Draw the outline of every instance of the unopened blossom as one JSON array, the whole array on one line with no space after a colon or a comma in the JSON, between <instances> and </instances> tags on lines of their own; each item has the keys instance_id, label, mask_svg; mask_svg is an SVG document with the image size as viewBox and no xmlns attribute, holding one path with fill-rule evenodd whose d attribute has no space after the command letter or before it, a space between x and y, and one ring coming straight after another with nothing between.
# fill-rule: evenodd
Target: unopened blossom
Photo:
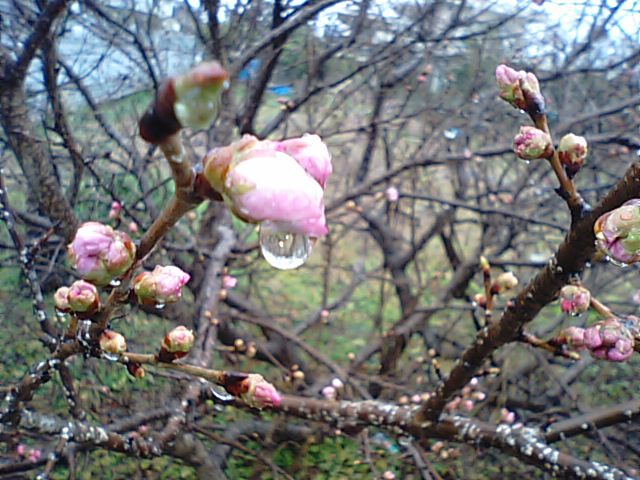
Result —
<instances>
[{"instance_id":1,"label":"unopened blossom","mask_svg":"<svg viewBox=\"0 0 640 480\"><path fill-rule=\"evenodd\" d=\"M97 288L91 283L81 280L77 280L68 288L67 297L69 307L72 311L80 313L91 313L97 311L100 305L100 297Z\"/></svg>"},{"instance_id":2,"label":"unopened blossom","mask_svg":"<svg viewBox=\"0 0 640 480\"><path fill-rule=\"evenodd\" d=\"M155 144L163 143L171 136L175 134L183 127L208 128L217 114L221 94L226 84L229 75L218 62L210 61L201 63L182 75L171 77L162 83L158 89L156 97L139 122L140 135L145 141Z\"/></svg>"},{"instance_id":3,"label":"unopened blossom","mask_svg":"<svg viewBox=\"0 0 640 480\"><path fill-rule=\"evenodd\" d=\"M392 187L388 187L385 191L385 194L387 201L392 202L390 203L397 202L399 198L399 193L396 187L390 186Z\"/></svg>"},{"instance_id":4,"label":"unopened blossom","mask_svg":"<svg viewBox=\"0 0 640 480\"><path fill-rule=\"evenodd\" d=\"M121 203L117 201L113 201L108 215L109 219L114 219L118 218L121 212L122 208L122 207Z\"/></svg>"},{"instance_id":5,"label":"unopened blossom","mask_svg":"<svg viewBox=\"0 0 640 480\"><path fill-rule=\"evenodd\" d=\"M131 221L128 225L128 229L131 233L135 233L134 234L139 232L139 228L137 224L138 223Z\"/></svg>"},{"instance_id":6,"label":"unopened blossom","mask_svg":"<svg viewBox=\"0 0 640 480\"><path fill-rule=\"evenodd\" d=\"M521 70L517 71L505 65L499 65L496 69L496 79L499 91L499 97L506 101L516 108L527 111L534 114L539 114L543 112L545 102L541 92L537 77L532 73Z\"/></svg>"},{"instance_id":7,"label":"unopened blossom","mask_svg":"<svg viewBox=\"0 0 640 480\"><path fill-rule=\"evenodd\" d=\"M474 295L473 299L473 303L479 307L484 309L487 305L487 300L485 294L481 293L478 293Z\"/></svg>"},{"instance_id":8,"label":"unopened blossom","mask_svg":"<svg viewBox=\"0 0 640 480\"><path fill-rule=\"evenodd\" d=\"M156 266L153 271L142 272L135 277L133 281L133 287L138 300L141 304L150 306L159 305L164 305L168 303L173 303L179 300L182 294L182 289L190 279L190 275L175 266Z\"/></svg>"},{"instance_id":9,"label":"unopened blossom","mask_svg":"<svg viewBox=\"0 0 640 480\"><path fill-rule=\"evenodd\" d=\"M505 408L502 408L500 412L500 419L502 423L513 424L515 421L515 413Z\"/></svg>"},{"instance_id":10,"label":"unopened blossom","mask_svg":"<svg viewBox=\"0 0 640 480\"><path fill-rule=\"evenodd\" d=\"M384 472L382 477L383 479L384 480L395 480L396 478L396 476L392 471L388 470Z\"/></svg>"},{"instance_id":11,"label":"unopened blossom","mask_svg":"<svg viewBox=\"0 0 640 480\"><path fill-rule=\"evenodd\" d=\"M222 287L227 290L230 289L234 288L237 284L237 278L233 276L226 274L222 276Z\"/></svg>"},{"instance_id":12,"label":"unopened blossom","mask_svg":"<svg viewBox=\"0 0 640 480\"><path fill-rule=\"evenodd\" d=\"M58 288L54 295L54 301L55 307L58 311L63 312L69 312L71 309L69 305L68 298L69 287L65 286Z\"/></svg>"},{"instance_id":13,"label":"unopened blossom","mask_svg":"<svg viewBox=\"0 0 640 480\"><path fill-rule=\"evenodd\" d=\"M513 272L504 272L498 275L492 284L491 288L491 292L495 294L500 294L515 288L518 284L518 280Z\"/></svg>"},{"instance_id":14,"label":"unopened blossom","mask_svg":"<svg viewBox=\"0 0 640 480\"><path fill-rule=\"evenodd\" d=\"M250 374L242 381L242 385L244 392L239 396L250 406L259 409L267 407L275 407L279 406L282 400L281 396L273 385L265 380L260 374Z\"/></svg>"},{"instance_id":15,"label":"unopened blossom","mask_svg":"<svg viewBox=\"0 0 640 480\"><path fill-rule=\"evenodd\" d=\"M557 150L559 159L564 166L569 176L572 177L581 169L585 162L588 151L586 139L583 137L570 133L563 136L561 139Z\"/></svg>"},{"instance_id":16,"label":"unopened blossom","mask_svg":"<svg viewBox=\"0 0 640 480\"><path fill-rule=\"evenodd\" d=\"M513 149L518 157L527 160L547 158L553 154L553 148L550 136L543 131L531 126L521 126L518 134L514 140Z\"/></svg>"},{"instance_id":17,"label":"unopened blossom","mask_svg":"<svg viewBox=\"0 0 640 480\"><path fill-rule=\"evenodd\" d=\"M107 353L119 355L125 352L127 347L126 342L124 336L117 332L110 330L105 330L101 335L99 339L99 343L102 350Z\"/></svg>"},{"instance_id":18,"label":"unopened blossom","mask_svg":"<svg viewBox=\"0 0 640 480\"><path fill-rule=\"evenodd\" d=\"M316 180L324 190L327 181L332 172L331 156L326 145L318 135L304 134L302 137L289 139L277 142L273 142L275 149L284 153L292 157L302 166L304 170Z\"/></svg>"},{"instance_id":19,"label":"unopened blossom","mask_svg":"<svg viewBox=\"0 0 640 480\"><path fill-rule=\"evenodd\" d=\"M637 317L630 316L625 318L613 317L597 322L588 328L572 327L565 329L560 333L559 340L576 349L587 349L594 357L609 361L620 362L628 360L634 352L635 338L638 336L640 321Z\"/></svg>"},{"instance_id":20,"label":"unopened blossom","mask_svg":"<svg viewBox=\"0 0 640 480\"><path fill-rule=\"evenodd\" d=\"M596 238L596 244L598 248L615 262L626 264L636 263L640 258L640 199L633 199L628 201L618 208L604 214L598 218L594 225L594 231Z\"/></svg>"},{"instance_id":21,"label":"unopened blossom","mask_svg":"<svg viewBox=\"0 0 640 480\"><path fill-rule=\"evenodd\" d=\"M96 222L86 222L79 227L73 240L69 246L68 251L71 262L82 278L99 286L107 285L115 278L126 272L134 262L136 249L130 238L126 233L117 231L106 225Z\"/></svg>"},{"instance_id":22,"label":"unopened blossom","mask_svg":"<svg viewBox=\"0 0 640 480\"><path fill-rule=\"evenodd\" d=\"M164 338L162 343L162 347L171 353L188 353L193 345L195 339L193 331L183 326L178 326L171 330Z\"/></svg>"},{"instance_id":23,"label":"unopened blossom","mask_svg":"<svg viewBox=\"0 0 640 480\"><path fill-rule=\"evenodd\" d=\"M583 287L574 285L565 285L560 292L560 302L561 310L565 313L576 315L587 311L589 308L591 300L591 295L589 290Z\"/></svg>"},{"instance_id":24,"label":"unopened blossom","mask_svg":"<svg viewBox=\"0 0 640 480\"><path fill-rule=\"evenodd\" d=\"M511 104L513 106L522 110L526 110L526 105L523 93L520 84L520 79L523 78L526 73L523 71L517 71L505 65L501 64L496 69L496 79L499 92L499 97Z\"/></svg>"},{"instance_id":25,"label":"unopened blossom","mask_svg":"<svg viewBox=\"0 0 640 480\"><path fill-rule=\"evenodd\" d=\"M337 396L337 392L335 388L333 386L329 385L324 387L321 392L324 397L330 400L335 400Z\"/></svg>"},{"instance_id":26,"label":"unopened blossom","mask_svg":"<svg viewBox=\"0 0 640 480\"><path fill-rule=\"evenodd\" d=\"M32 462L32 463L36 463L41 458L42 454L41 450L39 449L31 449L28 454L28 460Z\"/></svg>"},{"instance_id":27,"label":"unopened blossom","mask_svg":"<svg viewBox=\"0 0 640 480\"><path fill-rule=\"evenodd\" d=\"M303 161L302 165L297 159L281 150L283 142L260 141L251 135L245 135L242 139L229 146L216 149L208 153L204 160L204 175L213 189L221 193L226 203L237 217L249 223L268 223L271 228L287 233L296 233L315 238L325 235L328 231L324 213L323 186L330 171L330 157L318 146L300 149L299 158ZM310 158L313 152L317 152L317 158ZM285 147L292 151L294 147Z\"/></svg>"}]
</instances>

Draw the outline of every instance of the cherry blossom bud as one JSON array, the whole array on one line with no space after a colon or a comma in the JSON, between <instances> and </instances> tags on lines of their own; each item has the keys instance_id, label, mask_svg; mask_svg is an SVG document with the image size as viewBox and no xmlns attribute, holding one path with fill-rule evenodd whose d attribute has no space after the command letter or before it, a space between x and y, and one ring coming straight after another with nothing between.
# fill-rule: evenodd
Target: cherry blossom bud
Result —
<instances>
[{"instance_id":1,"label":"cherry blossom bud","mask_svg":"<svg viewBox=\"0 0 640 480\"><path fill-rule=\"evenodd\" d=\"M625 319L621 319L616 317L610 317L595 324L585 330L585 347L588 348L593 356L601 359L616 362L623 362L629 359L632 355L634 351L634 336L633 329L637 334L638 324L638 319L635 317Z\"/></svg>"},{"instance_id":2,"label":"cherry blossom bud","mask_svg":"<svg viewBox=\"0 0 640 480\"><path fill-rule=\"evenodd\" d=\"M268 223L274 230L316 238L325 235L328 231L325 220L322 185L331 169L325 164L331 160L324 154L325 150L316 146L300 149L300 158L305 160L302 165L295 158L277 149L285 142L260 141L251 135L245 135L241 140L229 146L213 150L204 158L204 174L211 187L222 194L226 203L237 217L249 223ZM311 158L314 152L321 152L315 160Z\"/></svg>"},{"instance_id":3,"label":"cherry blossom bud","mask_svg":"<svg viewBox=\"0 0 640 480\"><path fill-rule=\"evenodd\" d=\"M487 300L485 294L481 293L478 293L474 295L473 299L473 303L475 303L478 307L482 308L486 308L487 304Z\"/></svg>"},{"instance_id":4,"label":"cherry blossom bud","mask_svg":"<svg viewBox=\"0 0 640 480\"><path fill-rule=\"evenodd\" d=\"M144 305L153 306L164 305L168 303L173 303L179 300L182 294L182 289L190 279L190 275L186 273L176 266L156 266L152 272L143 272L137 275L133 281L133 287L139 302Z\"/></svg>"},{"instance_id":5,"label":"cherry blossom bud","mask_svg":"<svg viewBox=\"0 0 640 480\"><path fill-rule=\"evenodd\" d=\"M111 205L111 207L108 216L109 219L114 219L118 218L120 214L122 209L122 205L117 201L113 201Z\"/></svg>"},{"instance_id":6,"label":"cherry blossom bud","mask_svg":"<svg viewBox=\"0 0 640 480\"><path fill-rule=\"evenodd\" d=\"M497 276L493 283L491 287L491 292L495 294L500 294L515 288L518 284L518 280L516 276L511 272L505 272Z\"/></svg>"},{"instance_id":7,"label":"cherry blossom bud","mask_svg":"<svg viewBox=\"0 0 640 480\"><path fill-rule=\"evenodd\" d=\"M336 389L332 386L325 386L322 390L322 395L326 398L330 400L335 400L337 395Z\"/></svg>"},{"instance_id":8,"label":"cherry blossom bud","mask_svg":"<svg viewBox=\"0 0 640 480\"><path fill-rule=\"evenodd\" d=\"M385 194L387 201L392 202L390 203L397 202L399 198L399 193L396 187L390 186L392 187L388 187L385 191Z\"/></svg>"},{"instance_id":9,"label":"cherry blossom bud","mask_svg":"<svg viewBox=\"0 0 640 480\"><path fill-rule=\"evenodd\" d=\"M582 348L585 344L585 329L579 327L571 326L561 331L558 339L560 343L565 343L574 348Z\"/></svg>"},{"instance_id":10,"label":"cherry blossom bud","mask_svg":"<svg viewBox=\"0 0 640 480\"><path fill-rule=\"evenodd\" d=\"M563 312L573 315L577 315L587 311L590 305L591 297L590 291L584 287L572 285L565 285L560 292L560 305Z\"/></svg>"},{"instance_id":11,"label":"cherry blossom bud","mask_svg":"<svg viewBox=\"0 0 640 480\"><path fill-rule=\"evenodd\" d=\"M73 311L79 313L92 313L98 310L100 306L100 297L97 288L92 284L83 280L78 280L72 284L68 290L68 294L67 296L69 308Z\"/></svg>"},{"instance_id":12,"label":"cherry blossom bud","mask_svg":"<svg viewBox=\"0 0 640 480\"><path fill-rule=\"evenodd\" d=\"M520 84L520 79L523 78L526 73L523 71L517 71L505 65L501 64L496 69L496 79L499 91L499 97L506 101L516 108L523 110L526 110L527 106L525 100Z\"/></svg>"},{"instance_id":13,"label":"cherry blossom bud","mask_svg":"<svg viewBox=\"0 0 640 480\"><path fill-rule=\"evenodd\" d=\"M515 420L515 413L505 408L502 408L500 412L500 419L502 423L513 424Z\"/></svg>"},{"instance_id":14,"label":"cherry blossom bud","mask_svg":"<svg viewBox=\"0 0 640 480\"><path fill-rule=\"evenodd\" d=\"M41 457L42 453L40 449L31 449L28 454L28 460L32 462L32 463L36 463Z\"/></svg>"},{"instance_id":15,"label":"cherry blossom bud","mask_svg":"<svg viewBox=\"0 0 640 480\"><path fill-rule=\"evenodd\" d=\"M126 341L123 335L114 331L109 330L105 330L101 335L99 341L100 346L103 351L107 353L119 355L125 352L127 347L126 345Z\"/></svg>"},{"instance_id":16,"label":"cherry blossom bud","mask_svg":"<svg viewBox=\"0 0 640 480\"><path fill-rule=\"evenodd\" d=\"M514 151L518 157L527 160L547 158L553 154L553 148L550 136L543 131L531 126L521 126L519 133L515 138L513 147Z\"/></svg>"},{"instance_id":17,"label":"cherry blossom bud","mask_svg":"<svg viewBox=\"0 0 640 480\"><path fill-rule=\"evenodd\" d=\"M223 275L222 280L222 287L225 289L231 289L235 287L237 283L237 278L233 276L229 275Z\"/></svg>"},{"instance_id":18,"label":"cherry blossom bud","mask_svg":"<svg viewBox=\"0 0 640 480\"><path fill-rule=\"evenodd\" d=\"M54 299L55 307L58 311L63 312L69 312L71 309L69 305L68 298L69 287L64 286L57 289L54 295Z\"/></svg>"},{"instance_id":19,"label":"cherry blossom bud","mask_svg":"<svg viewBox=\"0 0 640 480\"><path fill-rule=\"evenodd\" d=\"M472 411L474 407L474 403L473 400L469 399L466 399L462 401L461 406L463 410L468 411Z\"/></svg>"},{"instance_id":20,"label":"cherry blossom bud","mask_svg":"<svg viewBox=\"0 0 640 480\"><path fill-rule=\"evenodd\" d=\"M154 144L160 144L183 127L208 128L217 113L220 96L228 78L228 74L218 62L212 61L202 63L184 74L167 80L159 87L155 100L144 114L139 123L140 134L143 139Z\"/></svg>"},{"instance_id":21,"label":"cherry blossom bud","mask_svg":"<svg viewBox=\"0 0 640 480\"><path fill-rule=\"evenodd\" d=\"M168 363L176 359L186 356L194 344L195 339L193 331L183 326L178 326L171 330L164 338L161 345L161 349L159 355L159 360Z\"/></svg>"},{"instance_id":22,"label":"cherry blossom bud","mask_svg":"<svg viewBox=\"0 0 640 480\"><path fill-rule=\"evenodd\" d=\"M384 472L382 476L383 480L395 480L396 478L396 476L392 471L388 470Z\"/></svg>"},{"instance_id":23,"label":"cherry blossom bud","mask_svg":"<svg viewBox=\"0 0 640 480\"><path fill-rule=\"evenodd\" d=\"M344 387L344 383L340 379L336 377L331 380L331 385L336 389L341 389Z\"/></svg>"},{"instance_id":24,"label":"cherry blossom bud","mask_svg":"<svg viewBox=\"0 0 640 480\"><path fill-rule=\"evenodd\" d=\"M71 262L82 278L99 286L107 285L115 278L126 272L134 262L136 249L130 238L126 233L117 231L106 225L96 222L86 222L79 227L73 241L68 247L68 251Z\"/></svg>"},{"instance_id":25,"label":"cherry blossom bud","mask_svg":"<svg viewBox=\"0 0 640 480\"><path fill-rule=\"evenodd\" d=\"M281 396L272 384L268 382L259 374L249 374L246 379L243 380L243 389L247 389L239 396L250 406L259 409L266 407L276 407L280 405L282 398Z\"/></svg>"},{"instance_id":26,"label":"cherry blossom bud","mask_svg":"<svg viewBox=\"0 0 640 480\"><path fill-rule=\"evenodd\" d=\"M569 177L572 177L580 170L584 163L588 152L587 143L584 137L571 134L564 135L560 141L557 151L560 162L564 165Z\"/></svg>"},{"instance_id":27,"label":"cherry blossom bud","mask_svg":"<svg viewBox=\"0 0 640 480\"><path fill-rule=\"evenodd\" d=\"M527 107L527 111L532 114L540 114L544 112L545 106L545 101L542 95L537 77L532 72L525 72L524 76L520 80L520 84Z\"/></svg>"},{"instance_id":28,"label":"cherry blossom bud","mask_svg":"<svg viewBox=\"0 0 640 480\"><path fill-rule=\"evenodd\" d=\"M126 365L128 372L135 378L139 379L144 378L145 374L145 371L141 364L136 362L128 362Z\"/></svg>"},{"instance_id":29,"label":"cherry blossom bud","mask_svg":"<svg viewBox=\"0 0 640 480\"><path fill-rule=\"evenodd\" d=\"M129 231L134 234L139 232L139 228L137 224L137 223L132 221L132 222L129 223L127 228L128 228Z\"/></svg>"},{"instance_id":30,"label":"cherry blossom bud","mask_svg":"<svg viewBox=\"0 0 640 480\"><path fill-rule=\"evenodd\" d=\"M634 199L627 202L620 207L604 214L598 218L594 225L594 231L596 238L596 246L611 259L614 262L621 264L629 264L637 262L640 258L640 199Z\"/></svg>"},{"instance_id":31,"label":"cherry blossom bud","mask_svg":"<svg viewBox=\"0 0 640 480\"><path fill-rule=\"evenodd\" d=\"M26 455L27 449L25 445L23 444L18 444L16 448L16 452L20 457L24 457Z\"/></svg>"},{"instance_id":32,"label":"cherry blossom bud","mask_svg":"<svg viewBox=\"0 0 640 480\"><path fill-rule=\"evenodd\" d=\"M274 142L275 149L284 153L290 156L296 160L310 176L314 178L324 190L327 181L332 172L331 156L327 147L318 135L304 134L302 137L289 139L278 142Z\"/></svg>"}]
</instances>

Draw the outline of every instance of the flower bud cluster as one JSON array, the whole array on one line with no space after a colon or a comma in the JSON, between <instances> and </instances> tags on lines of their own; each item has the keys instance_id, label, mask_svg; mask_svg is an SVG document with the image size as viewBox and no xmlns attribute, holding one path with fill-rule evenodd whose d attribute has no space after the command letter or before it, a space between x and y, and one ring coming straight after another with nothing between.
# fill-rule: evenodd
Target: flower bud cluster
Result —
<instances>
[{"instance_id":1,"label":"flower bud cluster","mask_svg":"<svg viewBox=\"0 0 640 480\"><path fill-rule=\"evenodd\" d=\"M468 412L472 411L476 402L483 401L486 399L486 394L478 389L479 384L478 379L474 377L471 380L468 385L462 388L461 394L455 397L445 405L445 410L450 413L456 410L462 410Z\"/></svg>"},{"instance_id":2,"label":"flower bud cluster","mask_svg":"<svg viewBox=\"0 0 640 480\"><path fill-rule=\"evenodd\" d=\"M634 352L635 342L640 330L640 318L631 316L625 318L617 317L610 317L600 321L587 328L583 328L572 326L563 330L558 337L558 341L576 349L586 349L596 358L614 362L623 362L629 359Z\"/></svg>"},{"instance_id":3,"label":"flower bud cluster","mask_svg":"<svg viewBox=\"0 0 640 480\"><path fill-rule=\"evenodd\" d=\"M591 300L591 295L589 290L581 286L571 285L565 285L560 292L560 304L562 312L573 315L578 315L585 312L589 309Z\"/></svg>"},{"instance_id":4,"label":"flower bud cluster","mask_svg":"<svg viewBox=\"0 0 640 480\"><path fill-rule=\"evenodd\" d=\"M613 261L622 264L630 264L640 261L640 199L633 199L628 201L618 208L604 214L598 218L594 225L594 231L596 238L596 246Z\"/></svg>"},{"instance_id":5,"label":"flower bud cluster","mask_svg":"<svg viewBox=\"0 0 640 480\"><path fill-rule=\"evenodd\" d=\"M190 275L175 266L156 266L152 272L146 271L139 274L133 279L133 288L139 302L144 305L151 306L163 305L176 302L182 297L182 289L190 279Z\"/></svg>"},{"instance_id":6,"label":"flower bud cluster","mask_svg":"<svg viewBox=\"0 0 640 480\"><path fill-rule=\"evenodd\" d=\"M56 309L62 312L73 312L83 317L94 313L100 309L100 297L97 288L92 284L83 280L78 280L69 287L60 287L54 295L54 300Z\"/></svg>"}]
</instances>

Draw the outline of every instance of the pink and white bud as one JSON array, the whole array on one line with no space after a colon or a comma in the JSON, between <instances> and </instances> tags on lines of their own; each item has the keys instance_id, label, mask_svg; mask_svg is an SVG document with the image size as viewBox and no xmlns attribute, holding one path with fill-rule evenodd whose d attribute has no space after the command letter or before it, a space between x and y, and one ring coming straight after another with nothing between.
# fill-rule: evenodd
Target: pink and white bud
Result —
<instances>
[{"instance_id":1,"label":"pink and white bud","mask_svg":"<svg viewBox=\"0 0 640 480\"><path fill-rule=\"evenodd\" d=\"M228 290L234 288L237 284L237 278L233 276L229 275L223 275L222 280L222 286L223 288Z\"/></svg>"},{"instance_id":2,"label":"pink and white bud","mask_svg":"<svg viewBox=\"0 0 640 480\"><path fill-rule=\"evenodd\" d=\"M318 135L304 134L302 137L289 139L278 142L274 142L276 150L283 152L296 160L308 174L316 180L324 190L327 181L332 172L332 167L331 156L326 145Z\"/></svg>"},{"instance_id":3,"label":"pink and white bud","mask_svg":"<svg viewBox=\"0 0 640 480\"><path fill-rule=\"evenodd\" d=\"M579 327L571 326L561 331L558 339L560 343L565 343L574 348L580 348L584 347L585 343L585 329Z\"/></svg>"},{"instance_id":4,"label":"pink and white bud","mask_svg":"<svg viewBox=\"0 0 640 480\"><path fill-rule=\"evenodd\" d=\"M54 295L54 301L55 307L58 311L63 312L68 312L72 309L69 305L68 298L69 287L65 286L58 288Z\"/></svg>"},{"instance_id":5,"label":"pink and white bud","mask_svg":"<svg viewBox=\"0 0 640 480\"><path fill-rule=\"evenodd\" d=\"M69 308L73 311L79 313L92 313L98 310L100 306L100 297L97 288L91 283L81 280L76 281L69 287L67 297Z\"/></svg>"},{"instance_id":6,"label":"pink and white bud","mask_svg":"<svg viewBox=\"0 0 640 480\"><path fill-rule=\"evenodd\" d=\"M388 470L384 472L382 476L383 480L395 480L396 478L396 476L392 471Z\"/></svg>"},{"instance_id":7,"label":"pink and white bud","mask_svg":"<svg viewBox=\"0 0 640 480\"><path fill-rule=\"evenodd\" d=\"M517 278L513 272L504 272L499 275L495 279L491 286L491 292L495 294L500 294L513 289L517 286L519 282Z\"/></svg>"},{"instance_id":8,"label":"pink and white bud","mask_svg":"<svg viewBox=\"0 0 640 480\"><path fill-rule=\"evenodd\" d=\"M628 201L618 208L604 214L597 219L594 225L594 231L596 238L596 246L613 261L622 264L630 264L640 261L640 199L633 199Z\"/></svg>"},{"instance_id":9,"label":"pink and white bud","mask_svg":"<svg viewBox=\"0 0 640 480\"><path fill-rule=\"evenodd\" d=\"M135 234L139 232L139 228L137 223L132 221L132 222L129 223L127 228L131 233Z\"/></svg>"},{"instance_id":10,"label":"pink and white bud","mask_svg":"<svg viewBox=\"0 0 640 480\"><path fill-rule=\"evenodd\" d=\"M175 266L156 266L152 272L142 272L135 277L133 281L133 287L139 302L144 305L150 306L161 305L178 301L181 297L182 293L182 289L190 279L190 275Z\"/></svg>"},{"instance_id":11,"label":"pink and white bud","mask_svg":"<svg viewBox=\"0 0 640 480\"><path fill-rule=\"evenodd\" d=\"M27 457L30 462L35 463L41 459L42 453L40 449L31 449L28 454L28 457Z\"/></svg>"},{"instance_id":12,"label":"pink and white bud","mask_svg":"<svg viewBox=\"0 0 640 480\"><path fill-rule=\"evenodd\" d=\"M242 383L245 390L240 396L248 405L254 408L261 409L267 407L275 407L279 406L282 400L281 396L273 385L265 380L260 374L249 374L246 379L244 379Z\"/></svg>"},{"instance_id":13,"label":"pink and white bud","mask_svg":"<svg viewBox=\"0 0 640 480\"><path fill-rule=\"evenodd\" d=\"M163 340L161 348L172 354L180 353L185 354L189 352L195 341L193 331L183 326L178 326L167 333Z\"/></svg>"},{"instance_id":14,"label":"pink and white bud","mask_svg":"<svg viewBox=\"0 0 640 480\"><path fill-rule=\"evenodd\" d=\"M500 412L500 420L502 423L513 424L515 421L515 413L505 408L502 408Z\"/></svg>"},{"instance_id":15,"label":"pink and white bud","mask_svg":"<svg viewBox=\"0 0 640 480\"><path fill-rule=\"evenodd\" d=\"M591 295L589 290L583 287L574 285L565 285L560 292L560 305L563 312L573 315L577 315L587 311L589 309L591 300Z\"/></svg>"},{"instance_id":16,"label":"pink and white bud","mask_svg":"<svg viewBox=\"0 0 640 480\"><path fill-rule=\"evenodd\" d=\"M575 135L570 133L561 138L557 151L560 162L564 165L569 177L573 177L581 168L584 165L588 151L586 139L584 137Z\"/></svg>"},{"instance_id":17,"label":"pink and white bud","mask_svg":"<svg viewBox=\"0 0 640 480\"><path fill-rule=\"evenodd\" d=\"M570 327L562 331L558 340L578 349L586 349L596 358L614 362L622 362L628 360L633 354L636 340L640 331L640 318L632 316L622 318L616 317L610 317L584 329L576 327Z\"/></svg>"},{"instance_id":18,"label":"pink and white bud","mask_svg":"<svg viewBox=\"0 0 640 480\"><path fill-rule=\"evenodd\" d=\"M113 201L111 205L111 207L108 216L109 219L117 219L120 215L122 209L122 205L117 201Z\"/></svg>"},{"instance_id":19,"label":"pink and white bud","mask_svg":"<svg viewBox=\"0 0 640 480\"><path fill-rule=\"evenodd\" d=\"M329 166L319 167L329 160L324 157L316 163L305 156L307 160L303 166L291 156L277 149L280 142L260 141L249 135L245 135L241 140L227 147L216 149L208 153L204 160L204 174L211 187L222 194L225 201L237 217L249 223L257 223L268 222L273 228L283 232L300 234L315 238L325 235L328 231L324 214L323 189L319 181L325 182L329 171ZM304 169L309 168L316 178Z\"/></svg>"},{"instance_id":20,"label":"pink and white bud","mask_svg":"<svg viewBox=\"0 0 640 480\"><path fill-rule=\"evenodd\" d=\"M107 353L112 354L119 355L125 352L127 348L126 341L123 335L117 332L109 330L105 330L101 335L99 339L99 343L102 350Z\"/></svg>"},{"instance_id":21,"label":"pink and white bud","mask_svg":"<svg viewBox=\"0 0 640 480\"><path fill-rule=\"evenodd\" d=\"M134 262L135 258L136 247L126 233L117 231L106 225L96 222L86 222L79 227L73 240L69 246L68 251L71 262L82 278L99 286L107 285L115 278L126 272Z\"/></svg>"},{"instance_id":22,"label":"pink and white bud","mask_svg":"<svg viewBox=\"0 0 640 480\"><path fill-rule=\"evenodd\" d=\"M496 69L496 80L499 92L499 97L506 101L516 108L523 110L526 110L526 102L520 84L520 79L526 75L526 72L522 71L517 71L505 65L501 64Z\"/></svg>"},{"instance_id":23,"label":"pink and white bud","mask_svg":"<svg viewBox=\"0 0 640 480\"><path fill-rule=\"evenodd\" d=\"M385 196L388 202L389 202L393 203L398 201L399 197L399 192L396 187L390 186L392 187L388 187L385 191Z\"/></svg>"},{"instance_id":24,"label":"pink and white bud","mask_svg":"<svg viewBox=\"0 0 640 480\"><path fill-rule=\"evenodd\" d=\"M335 388L333 386L329 385L324 387L321 392L324 397L330 400L335 400L337 396L337 392Z\"/></svg>"},{"instance_id":25,"label":"pink and white bud","mask_svg":"<svg viewBox=\"0 0 640 480\"><path fill-rule=\"evenodd\" d=\"M514 140L513 149L518 157L527 160L547 158L553 154L553 147L550 136L543 131L531 126L521 126L518 134Z\"/></svg>"},{"instance_id":26,"label":"pink and white bud","mask_svg":"<svg viewBox=\"0 0 640 480\"><path fill-rule=\"evenodd\" d=\"M22 444L18 444L16 448L16 452L20 457L24 457L25 456L27 452L27 448L26 445Z\"/></svg>"}]
</instances>

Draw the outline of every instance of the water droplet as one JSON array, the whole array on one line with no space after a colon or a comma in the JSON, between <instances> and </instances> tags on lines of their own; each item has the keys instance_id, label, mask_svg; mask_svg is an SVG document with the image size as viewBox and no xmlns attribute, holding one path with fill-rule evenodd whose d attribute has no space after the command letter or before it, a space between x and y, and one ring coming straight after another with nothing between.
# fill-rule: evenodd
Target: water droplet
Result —
<instances>
[{"instance_id":1,"label":"water droplet","mask_svg":"<svg viewBox=\"0 0 640 480\"><path fill-rule=\"evenodd\" d=\"M277 225L269 222L263 222L260 227L260 245L263 256L270 265L276 268L284 270L294 269L302 265L307 259L311 252L312 246L309 237L301 234L288 232L280 230Z\"/></svg>"},{"instance_id":2,"label":"water droplet","mask_svg":"<svg viewBox=\"0 0 640 480\"><path fill-rule=\"evenodd\" d=\"M159 304L155 304L155 306L154 306L156 310L160 310L164 309L166 305L161 303L157 303Z\"/></svg>"},{"instance_id":3,"label":"water droplet","mask_svg":"<svg viewBox=\"0 0 640 480\"><path fill-rule=\"evenodd\" d=\"M117 279L114 279L108 284L113 287L118 287L121 283L121 281Z\"/></svg>"},{"instance_id":4,"label":"water droplet","mask_svg":"<svg viewBox=\"0 0 640 480\"><path fill-rule=\"evenodd\" d=\"M531 163L530 160L524 160L524 162L527 166L528 165Z\"/></svg>"},{"instance_id":5,"label":"water droplet","mask_svg":"<svg viewBox=\"0 0 640 480\"><path fill-rule=\"evenodd\" d=\"M621 268L625 268L629 266L629 264L612 258L613 257L607 256L605 256L605 261L606 261L616 266Z\"/></svg>"},{"instance_id":6,"label":"water droplet","mask_svg":"<svg viewBox=\"0 0 640 480\"><path fill-rule=\"evenodd\" d=\"M105 352L103 352L103 357L108 360L114 362L119 360L119 355Z\"/></svg>"},{"instance_id":7,"label":"water droplet","mask_svg":"<svg viewBox=\"0 0 640 480\"><path fill-rule=\"evenodd\" d=\"M451 128L444 130L443 134L446 139L450 140L454 140L459 135L460 131L459 129L454 127L455 128Z\"/></svg>"}]
</instances>

